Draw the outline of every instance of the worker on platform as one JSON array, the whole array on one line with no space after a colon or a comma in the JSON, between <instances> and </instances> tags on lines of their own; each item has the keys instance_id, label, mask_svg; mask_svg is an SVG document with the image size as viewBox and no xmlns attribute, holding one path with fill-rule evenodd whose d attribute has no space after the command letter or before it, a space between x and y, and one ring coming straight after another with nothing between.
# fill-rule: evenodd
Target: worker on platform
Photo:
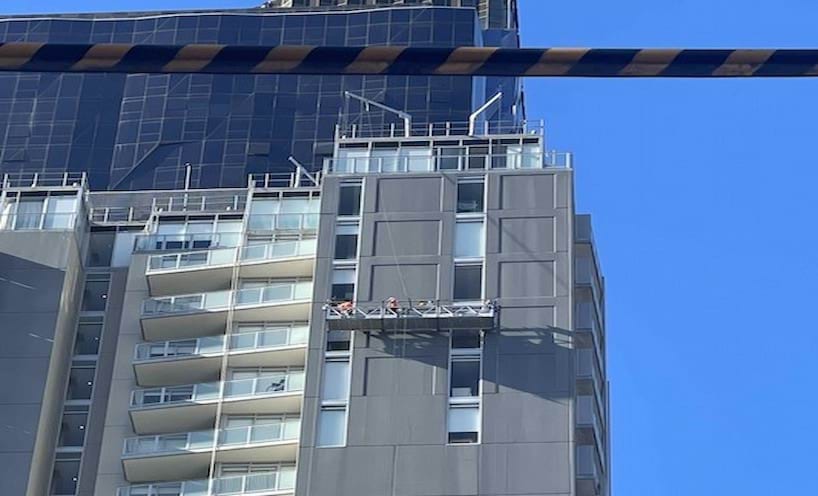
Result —
<instances>
[{"instance_id":1,"label":"worker on platform","mask_svg":"<svg viewBox=\"0 0 818 496\"><path fill-rule=\"evenodd\" d=\"M350 315L354 308L354 304L350 301L343 301L336 306L336 309L341 313L346 316Z\"/></svg>"},{"instance_id":2,"label":"worker on platform","mask_svg":"<svg viewBox=\"0 0 818 496\"><path fill-rule=\"evenodd\" d=\"M400 306L399 302L397 298L393 296L390 296L386 301L386 308L391 311L396 313L400 310Z\"/></svg>"}]
</instances>

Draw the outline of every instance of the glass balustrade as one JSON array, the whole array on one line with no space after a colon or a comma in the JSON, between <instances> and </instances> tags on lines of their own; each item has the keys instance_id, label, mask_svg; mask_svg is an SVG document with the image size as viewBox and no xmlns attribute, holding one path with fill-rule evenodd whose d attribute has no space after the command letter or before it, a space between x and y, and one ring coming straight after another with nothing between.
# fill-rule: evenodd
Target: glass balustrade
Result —
<instances>
[{"instance_id":1,"label":"glass balustrade","mask_svg":"<svg viewBox=\"0 0 818 496\"><path fill-rule=\"evenodd\" d=\"M306 239L297 241L252 245L245 247L242 254L242 261L251 262L256 262L283 258L316 255L317 239Z\"/></svg>"},{"instance_id":2,"label":"glass balustrade","mask_svg":"<svg viewBox=\"0 0 818 496\"><path fill-rule=\"evenodd\" d=\"M179 358L221 353L225 351L225 335L192 339L171 341L155 343L141 343L136 346L134 360L139 361L164 360L171 358ZM269 349L307 344L309 326L296 326L271 329L255 332L243 332L229 335L229 351L247 351Z\"/></svg>"},{"instance_id":3,"label":"glass balustrade","mask_svg":"<svg viewBox=\"0 0 818 496\"><path fill-rule=\"evenodd\" d=\"M214 266L229 265L235 263L236 253L237 248L225 248L172 254L154 255L148 258L148 274L158 273L193 268L203 268ZM261 244L247 246L242 251L241 260L247 262L259 262L294 257L315 255L316 251L316 239L311 239L303 240Z\"/></svg>"},{"instance_id":4,"label":"glass balustrade","mask_svg":"<svg viewBox=\"0 0 818 496\"><path fill-rule=\"evenodd\" d=\"M297 300L310 299L312 295L312 281L291 282L271 284L264 286L241 289L233 292L229 291L222 291L197 294L154 298L146 300L143 304L142 315L147 317L172 314L191 313L225 310L229 307L231 301L235 301L236 307L283 302Z\"/></svg>"},{"instance_id":5,"label":"glass balustrade","mask_svg":"<svg viewBox=\"0 0 818 496\"><path fill-rule=\"evenodd\" d=\"M272 472L256 473L245 475L216 478L209 480L200 480L139 485L118 488L117 496L237 496L259 494L264 494L270 492L293 490L295 483L295 466L286 466Z\"/></svg>"},{"instance_id":6,"label":"glass balustrade","mask_svg":"<svg viewBox=\"0 0 818 496\"><path fill-rule=\"evenodd\" d=\"M303 391L304 371L292 371L284 373L273 373L254 378L192 385L151 388L133 390L131 400L131 408L135 409L178 404L205 402L214 400L273 395L282 393Z\"/></svg>"},{"instance_id":7,"label":"glass balustrade","mask_svg":"<svg viewBox=\"0 0 818 496\"><path fill-rule=\"evenodd\" d=\"M212 449L216 440L216 448L245 446L298 439L300 431L300 418L292 418L267 423L220 429L216 438L213 430L174 434L133 437L126 439L124 444L123 453L125 457L175 454Z\"/></svg>"}]
</instances>

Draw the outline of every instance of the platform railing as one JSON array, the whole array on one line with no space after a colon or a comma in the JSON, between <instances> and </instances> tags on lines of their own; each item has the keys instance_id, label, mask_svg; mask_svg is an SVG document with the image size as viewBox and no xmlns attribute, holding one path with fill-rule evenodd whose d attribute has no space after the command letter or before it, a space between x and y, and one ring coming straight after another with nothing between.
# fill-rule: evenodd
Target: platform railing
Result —
<instances>
[{"instance_id":1,"label":"platform railing","mask_svg":"<svg viewBox=\"0 0 818 496\"><path fill-rule=\"evenodd\" d=\"M450 303L437 300L415 300L403 303L385 300L378 304L370 304L358 305L351 302L330 302L324 305L327 319L386 319L409 318L444 318L467 317L494 317L496 306L493 300L479 303Z\"/></svg>"}]
</instances>

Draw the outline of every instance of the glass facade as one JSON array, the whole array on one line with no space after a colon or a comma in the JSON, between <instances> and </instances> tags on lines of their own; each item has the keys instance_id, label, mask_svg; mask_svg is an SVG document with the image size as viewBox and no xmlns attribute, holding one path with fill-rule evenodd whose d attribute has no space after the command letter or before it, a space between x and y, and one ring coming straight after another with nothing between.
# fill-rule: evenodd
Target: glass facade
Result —
<instances>
[{"instance_id":1,"label":"glass facade","mask_svg":"<svg viewBox=\"0 0 818 496\"><path fill-rule=\"evenodd\" d=\"M322 157L330 156L336 123L379 128L400 122L397 116L343 97L347 91L410 113L415 124L438 122L466 122L471 111L500 89L505 93L503 104L493 118L507 120L522 119L520 83L517 79L495 78L394 76L194 75L0 73L0 172L87 171L92 190L182 189L189 169L191 188L245 186L248 173L291 172L290 155L312 170L320 168ZM261 9L196 13L112 14L11 17L0 19L0 42L113 43L171 44L204 43L255 45L301 44L312 45L376 45L461 46L517 43L516 30L488 23L485 16L494 0L449 0L430 4L373 8L393 2L366 2L364 9L351 2L308 2L313 10ZM289 7L293 2L278 2Z\"/></svg>"}]
</instances>

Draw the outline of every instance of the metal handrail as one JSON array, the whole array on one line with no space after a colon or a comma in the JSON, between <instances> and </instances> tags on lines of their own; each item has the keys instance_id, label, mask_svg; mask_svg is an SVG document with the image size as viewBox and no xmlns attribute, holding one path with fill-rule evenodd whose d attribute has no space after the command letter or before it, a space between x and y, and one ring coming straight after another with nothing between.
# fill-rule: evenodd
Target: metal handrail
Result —
<instances>
[{"instance_id":1,"label":"metal handrail","mask_svg":"<svg viewBox=\"0 0 818 496\"><path fill-rule=\"evenodd\" d=\"M20 171L14 172L4 173L0 184L0 188L5 189L15 188L19 189L34 188L73 188L84 189L87 185L87 176L85 172L35 172Z\"/></svg>"},{"instance_id":2,"label":"metal handrail","mask_svg":"<svg viewBox=\"0 0 818 496\"><path fill-rule=\"evenodd\" d=\"M344 125L340 124L336 126L336 138L340 140L376 138L400 138L413 137L428 137L469 136L470 124L466 122L439 122L437 123L412 123L407 134L404 123L381 126L370 126L355 124ZM476 128L475 136L513 135L529 134L540 136L544 134L544 120L536 120L510 121L486 121Z\"/></svg>"},{"instance_id":3,"label":"metal handrail","mask_svg":"<svg viewBox=\"0 0 818 496\"><path fill-rule=\"evenodd\" d=\"M274 283L260 287L180 295L152 298L145 300L142 307L142 316L148 316L222 310L230 308L231 304L237 308L245 306L279 302L307 300L311 298L312 292L312 281L296 281L290 282Z\"/></svg>"}]
</instances>

